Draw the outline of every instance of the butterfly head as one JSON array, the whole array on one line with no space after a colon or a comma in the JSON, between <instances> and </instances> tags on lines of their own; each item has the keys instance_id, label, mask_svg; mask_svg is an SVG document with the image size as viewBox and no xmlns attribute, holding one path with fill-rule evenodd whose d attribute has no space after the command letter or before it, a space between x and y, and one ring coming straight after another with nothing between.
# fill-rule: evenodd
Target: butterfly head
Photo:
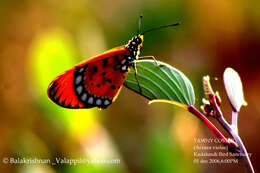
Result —
<instances>
[{"instance_id":1,"label":"butterfly head","mask_svg":"<svg viewBox=\"0 0 260 173\"><path fill-rule=\"evenodd\" d=\"M140 50L142 48L143 44L143 35L139 34L138 36L134 37L135 41L138 45L138 50Z\"/></svg>"},{"instance_id":2,"label":"butterfly head","mask_svg":"<svg viewBox=\"0 0 260 173\"><path fill-rule=\"evenodd\" d=\"M129 46L130 49L141 49L143 42L143 35L138 35L134 37L129 41L129 42L127 46Z\"/></svg>"},{"instance_id":3,"label":"butterfly head","mask_svg":"<svg viewBox=\"0 0 260 173\"><path fill-rule=\"evenodd\" d=\"M143 45L143 35L140 35L140 34L136 36L131 39L126 46L129 50L131 53L132 51L135 56L138 55Z\"/></svg>"}]
</instances>

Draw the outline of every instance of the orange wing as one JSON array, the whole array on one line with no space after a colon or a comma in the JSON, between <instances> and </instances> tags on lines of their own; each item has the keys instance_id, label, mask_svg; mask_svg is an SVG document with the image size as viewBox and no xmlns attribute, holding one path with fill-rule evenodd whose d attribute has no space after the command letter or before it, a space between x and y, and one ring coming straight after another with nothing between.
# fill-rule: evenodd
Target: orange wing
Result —
<instances>
[{"instance_id":1,"label":"orange wing","mask_svg":"<svg viewBox=\"0 0 260 173\"><path fill-rule=\"evenodd\" d=\"M116 47L106 51L101 54L97 55L86 60L78 65L76 66L81 66L87 64L98 60L98 61L104 58L110 57L115 55L122 54L128 54L128 49L124 46L118 46L120 47Z\"/></svg>"},{"instance_id":2,"label":"orange wing","mask_svg":"<svg viewBox=\"0 0 260 173\"><path fill-rule=\"evenodd\" d=\"M53 101L57 104L66 108L87 108L96 107L105 108L112 103L113 99L117 94L120 90L128 71L123 72L119 70L121 61L129 54L128 50L125 46L121 46L107 51L73 67L73 68L67 71L63 74L57 77L50 85L48 89L48 95L52 101Z\"/></svg>"}]
</instances>

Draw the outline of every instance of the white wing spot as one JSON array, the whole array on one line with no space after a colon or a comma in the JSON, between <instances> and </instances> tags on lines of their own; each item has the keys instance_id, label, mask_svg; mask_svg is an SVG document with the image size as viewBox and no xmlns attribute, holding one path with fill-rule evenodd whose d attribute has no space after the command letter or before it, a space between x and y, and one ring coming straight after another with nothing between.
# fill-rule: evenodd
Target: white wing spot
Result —
<instances>
[{"instance_id":1,"label":"white wing spot","mask_svg":"<svg viewBox=\"0 0 260 173\"><path fill-rule=\"evenodd\" d=\"M94 99L92 98L94 97L90 97L88 100L88 104L93 104Z\"/></svg>"},{"instance_id":2,"label":"white wing spot","mask_svg":"<svg viewBox=\"0 0 260 173\"><path fill-rule=\"evenodd\" d=\"M101 105L102 103L101 99L97 99L96 101L96 105Z\"/></svg>"},{"instance_id":3,"label":"white wing spot","mask_svg":"<svg viewBox=\"0 0 260 173\"><path fill-rule=\"evenodd\" d=\"M82 69L81 67L79 71L80 73L84 71L84 70L83 66Z\"/></svg>"},{"instance_id":4,"label":"white wing spot","mask_svg":"<svg viewBox=\"0 0 260 173\"><path fill-rule=\"evenodd\" d=\"M125 64L126 60L127 59L123 59L121 62L121 64Z\"/></svg>"},{"instance_id":5,"label":"white wing spot","mask_svg":"<svg viewBox=\"0 0 260 173\"><path fill-rule=\"evenodd\" d=\"M105 100L104 102L104 106L105 104L106 106L110 104L110 101L109 100Z\"/></svg>"},{"instance_id":6,"label":"white wing spot","mask_svg":"<svg viewBox=\"0 0 260 173\"><path fill-rule=\"evenodd\" d=\"M76 90L79 95L82 93L83 89L83 87L82 86L78 86Z\"/></svg>"},{"instance_id":7,"label":"white wing spot","mask_svg":"<svg viewBox=\"0 0 260 173\"><path fill-rule=\"evenodd\" d=\"M122 69L124 72L127 68L127 67L126 65L122 66L121 70Z\"/></svg>"},{"instance_id":8,"label":"white wing spot","mask_svg":"<svg viewBox=\"0 0 260 173\"><path fill-rule=\"evenodd\" d=\"M85 92L81 97L82 101L86 101L87 97L87 94Z\"/></svg>"},{"instance_id":9,"label":"white wing spot","mask_svg":"<svg viewBox=\"0 0 260 173\"><path fill-rule=\"evenodd\" d=\"M76 82L74 83L79 84L81 82L82 78L82 76L77 76L76 78Z\"/></svg>"}]
</instances>

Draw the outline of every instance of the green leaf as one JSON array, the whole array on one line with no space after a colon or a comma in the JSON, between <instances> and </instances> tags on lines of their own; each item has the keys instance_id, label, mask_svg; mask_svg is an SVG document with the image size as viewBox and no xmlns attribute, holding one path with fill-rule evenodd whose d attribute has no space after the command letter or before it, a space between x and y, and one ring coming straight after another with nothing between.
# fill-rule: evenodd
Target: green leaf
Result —
<instances>
[{"instance_id":1,"label":"green leaf","mask_svg":"<svg viewBox=\"0 0 260 173\"><path fill-rule=\"evenodd\" d=\"M185 105L194 105L195 101L195 97L193 87L191 83L187 77L181 72L175 68L168 64L158 61L156 62L159 64L155 64L155 61L151 60L139 60L136 62L137 72L137 77L140 85L142 89L142 93L140 93L137 81L136 81L133 68L131 69L125 81L124 85L128 88L134 91L151 100L158 99L175 101Z\"/></svg>"}]
</instances>

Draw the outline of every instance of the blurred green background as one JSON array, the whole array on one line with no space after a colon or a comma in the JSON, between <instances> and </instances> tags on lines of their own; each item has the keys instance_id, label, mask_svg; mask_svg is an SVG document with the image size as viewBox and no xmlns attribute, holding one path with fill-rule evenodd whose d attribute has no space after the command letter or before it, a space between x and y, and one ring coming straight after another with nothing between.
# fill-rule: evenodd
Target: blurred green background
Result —
<instances>
[{"instance_id":1,"label":"blurred green background","mask_svg":"<svg viewBox=\"0 0 260 173\"><path fill-rule=\"evenodd\" d=\"M195 89L197 107L201 104L202 92L201 77L208 74L217 80L212 81L215 89L220 91L223 101L223 111L229 121L231 117L231 109L224 93L222 74L226 67L232 67L240 73L244 86L245 98L248 103L247 108L242 108L239 119L239 126L240 134L246 146L256 170L260 170L259 162L260 154L259 146L260 114L259 100L260 96L259 88L260 80L259 60L260 50L260 1L254 0L249 1L225 0L200 0L196 1L186 0L116 0L112 1L102 0L44 0L40 1L28 0L0 0L0 111L0 155L1 159L0 172L9 173L13 172L26 173L36 172L53 173L57 172L76 173L84 172L95 173L128 173L159 172L163 173L176 172L244 172L241 164L193 164L193 156L194 138L214 137L208 129L195 117L179 108L170 105L158 104L147 105L147 100L124 88L116 101L107 109L101 111L95 108L87 110L70 110L61 108L50 101L47 96L46 91L49 83L59 74L81 61L114 47L126 44L136 33L139 13L144 13L143 24L143 30L160 25L181 22L180 26L152 32L144 36L144 45L141 55L154 55L158 59L168 63L184 72L193 84ZM73 166L66 164L57 165L47 164L2 164L2 157L37 158L48 158L54 161L56 157L98 159L120 159L120 164L80 164Z\"/></svg>"}]
</instances>

